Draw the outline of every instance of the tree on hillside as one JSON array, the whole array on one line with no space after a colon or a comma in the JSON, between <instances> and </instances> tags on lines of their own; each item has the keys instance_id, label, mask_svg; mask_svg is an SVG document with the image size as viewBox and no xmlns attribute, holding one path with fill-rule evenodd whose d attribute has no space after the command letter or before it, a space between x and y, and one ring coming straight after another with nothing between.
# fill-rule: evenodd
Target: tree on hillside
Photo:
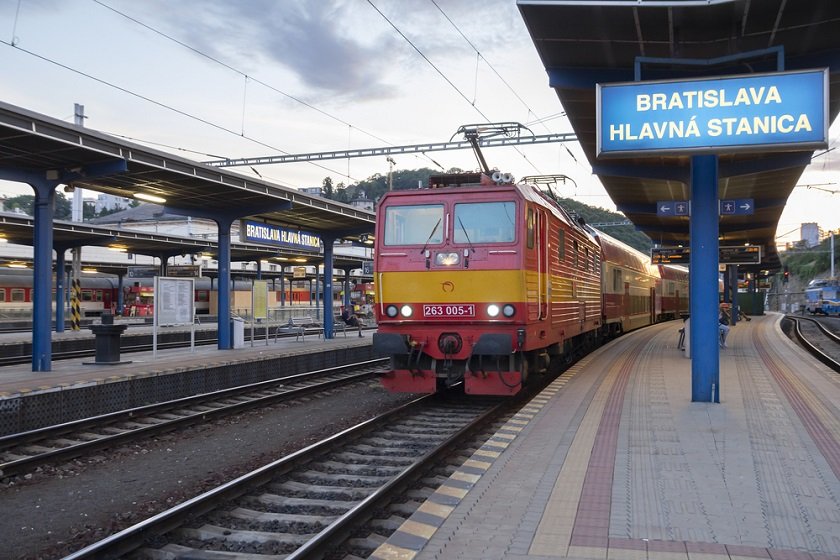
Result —
<instances>
[{"instance_id":1,"label":"tree on hillside","mask_svg":"<svg viewBox=\"0 0 840 560\"><path fill-rule=\"evenodd\" d=\"M329 177L325 177L322 183L322 189L324 198L330 199L334 199L334 192L333 183L332 179L328 176Z\"/></svg>"}]
</instances>

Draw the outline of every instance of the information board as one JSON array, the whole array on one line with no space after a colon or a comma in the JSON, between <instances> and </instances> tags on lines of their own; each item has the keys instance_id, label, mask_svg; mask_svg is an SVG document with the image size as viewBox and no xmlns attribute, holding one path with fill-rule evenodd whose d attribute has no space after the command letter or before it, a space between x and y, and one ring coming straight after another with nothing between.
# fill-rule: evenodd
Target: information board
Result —
<instances>
[{"instance_id":1,"label":"information board","mask_svg":"<svg viewBox=\"0 0 840 560\"><path fill-rule=\"evenodd\" d=\"M155 302L154 311L157 318L156 323L160 325L192 325L194 321L194 280L190 278L155 277Z\"/></svg>"},{"instance_id":2,"label":"information board","mask_svg":"<svg viewBox=\"0 0 840 560\"><path fill-rule=\"evenodd\" d=\"M761 246L755 245L749 245L745 246L719 246L719 264L723 265L736 264L761 264Z\"/></svg>"},{"instance_id":3,"label":"information board","mask_svg":"<svg viewBox=\"0 0 840 560\"><path fill-rule=\"evenodd\" d=\"M253 317L256 319L266 319L268 315L268 285L267 281L259 280L254 282L252 292L252 299Z\"/></svg>"},{"instance_id":4,"label":"information board","mask_svg":"<svg viewBox=\"0 0 840 560\"><path fill-rule=\"evenodd\" d=\"M652 264L689 264L690 260L690 251L688 247L661 247L651 249L651 260Z\"/></svg>"}]
</instances>

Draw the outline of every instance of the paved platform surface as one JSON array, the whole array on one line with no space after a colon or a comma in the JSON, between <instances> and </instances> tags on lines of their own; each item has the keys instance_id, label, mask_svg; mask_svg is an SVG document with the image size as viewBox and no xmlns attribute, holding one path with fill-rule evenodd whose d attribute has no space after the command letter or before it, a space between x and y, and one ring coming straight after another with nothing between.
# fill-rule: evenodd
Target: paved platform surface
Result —
<instances>
[{"instance_id":1,"label":"paved platform surface","mask_svg":"<svg viewBox=\"0 0 840 560\"><path fill-rule=\"evenodd\" d=\"M177 349L159 349L155 355L152 351L120 354L121 361L128 362L115 365L88 365L92 358L53 361L51 371L33 373L31 364L25 364L0 367L0 399L41 392L67 389L93 384L109 383L133 378L169 374L230 364L337 349L350 346L370 345L373 331L366 331L364 337L358 337L355 331L337 334L335 338L327 340L311 333L298 340L293 337L270 338L266 344L264 332L259 328L253 342L248 338L243 349L219 350L216 345L196 346L192 352L189 347ZM53 340L80 338L93 338L90 329L76 332L53 333ZM18 342L28 335L16 333L0 334L0 344ZM135 332L151 332L152 327L135 325L130 328ZM214 329L216 326L202 326L203 329Z\"/></svg>"},{"instance_id":2,"label":"paved platform surface","mask_svg":"<svg viewBox=\"0 0 840 560\"><path fill-rule=\"evenodd\" d=\"M631 332L582 360L534 399L481 448L372 556L376 559L541 559L562 558L636 560L840 559L840 376L812 359L781 334L778 325L781 315L772 314L736 325L720 358L720 404L691 403L691 364L676 347L678 321Z\"/></svg>"}]
</instances>

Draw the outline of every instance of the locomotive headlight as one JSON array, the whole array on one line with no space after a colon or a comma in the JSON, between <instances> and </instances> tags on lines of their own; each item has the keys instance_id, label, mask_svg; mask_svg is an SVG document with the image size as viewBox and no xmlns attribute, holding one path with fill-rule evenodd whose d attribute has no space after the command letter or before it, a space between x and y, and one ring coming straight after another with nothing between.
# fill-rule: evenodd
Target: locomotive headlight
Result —
<instances>
[{"instance_id":1,"label":"locomotive headlight","mask_svg":"<svg viewBox=\"0 0 840 560\"><path fill-rule=\"evenodd\" d=\"M388 317L393 318L397 316L398 312L398 308L394 305L388 305L386 308L385 312Z\"/></svg>"},{"instance_id":2,"label":"locomotive headlight","mask_svg":"<svg viewBox=\"0 0 840 560\"><path fill-rule=\"evenodd\" d=\"M410 305L403 305L400 309L400 313L403 317L407 318L411 317L413 311Z\"/></svg>"},{"instance_id":3,"label":"locomotive headlight","mask_svg":"<svg viewBox=\"0 0 840 560\"><path fill-rule=\"evenodd\" d=\"M510 304L506 304L503 308L502 312L504 316L509 318L514 316L515 312L516 311L514 306Z\"/></svg>"},{"instance_id":4,"label":"locomotive headlight","mask_svg":"<svg viewBox=\"0 0 840 560\"><path fill-rule=\"evenodd\" d=\"M490 304L487 308L487 314L491 317L496 317L499 315L500 309L498 305L494 304Z\"/></svg>"},{"instance_id":5,"label":"locomotive headlight","mask_svg":"<svg viewBox=\"0 0 840 560\"><path fill-rule=\"evenodd\" d=\"M435 264L439 266L450 266L457 265L460 260L460 255L456 252L443 252L439 253L436 253L435 260Z\"/></svg>"}]
</instances>

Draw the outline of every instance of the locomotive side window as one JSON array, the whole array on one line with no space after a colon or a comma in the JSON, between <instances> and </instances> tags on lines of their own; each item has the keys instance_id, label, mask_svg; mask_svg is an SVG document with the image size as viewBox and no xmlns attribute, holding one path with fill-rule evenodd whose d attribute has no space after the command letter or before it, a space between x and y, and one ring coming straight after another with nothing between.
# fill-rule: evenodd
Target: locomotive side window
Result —
<instances>
[{"instance_id":1,"label":"locomotive side window","mask_svg":"<svg viewBox=\"0 0 840 560\"><path fill-rule=\"evenodd\" d=\"M387 207L385 212L384 245L415 245L438 244L443 242L444 228L443 217L444 209L443 205L428 205L394 206Z\"/></svg>"},{"instance_id":2,"label":"locomotive side window","mask_svg":"<svg viewBox=\"0 0 840 560\"><path fill-rule=\"evenodd\" d=\"M12 288L11 291L11 302L25 302L25 290L21 289L16 289Z\"/></svg>"},{"instance_id":3,"label":"locomotive side window","mask_svg":"<svg viewBox=\"0 0 840 560\"><path fill-rule=\"evenodd\" d=\"M565 230L561 229L558 232L558 257L560 262L565 262Z\"/></svg>"},{"instance_id":4,"label":"locomotive side window","mask_svg":"<svg viewBox=\"0 0 840 560\"><path fill-rule=\"evenodd\" d=\"M613 269L613 293L622 293L623 291L622 271L619 269Z\"/></svg>"},{"instance_id":5,"label":"locomotive side window","mask_svg":"<svg viewBox=\"0 0 840 560\"><path fill-rule=\"evenodd\" d=\"M529 207L527 214L527 248L532 249L534 248L535 238L535 215L533 209Z\"/></svg>"},{"instance_id":6,"label":"locomotive side window","mask_svg":"<svg viewBox=\"0 0 840 560\"><path fill-rule=\"evenodd\" d=\"M455 205L454 214L454 242L471 244L513 242L515 238L515 232L514 221L516 208L515 202L503 202L461 203ZM529 210L529 220L532 220L533 211ZM529 236L531 230L529 225Z\"/></svg>"},{"instance_id":7,"label":"locomotive side window","mask_svg":"<svg viewBox=\"0 0 840 560\"><path fill-rule=\"evenodd\" d=\"M574 239L573 244L573 264L575 268L577 268L579 264L579 252L578 241Z\"/></svg>"},{"instance_id":8,"label":"locomotive side window","mask_svg":"<svg viewBox=\"0 0 840 560\"><path fill-rule=\"evenodd\" d=\"M5 302L6 300L6 289L4 288L0 288L0 302Z\"/></svg>"}]
</instances>

